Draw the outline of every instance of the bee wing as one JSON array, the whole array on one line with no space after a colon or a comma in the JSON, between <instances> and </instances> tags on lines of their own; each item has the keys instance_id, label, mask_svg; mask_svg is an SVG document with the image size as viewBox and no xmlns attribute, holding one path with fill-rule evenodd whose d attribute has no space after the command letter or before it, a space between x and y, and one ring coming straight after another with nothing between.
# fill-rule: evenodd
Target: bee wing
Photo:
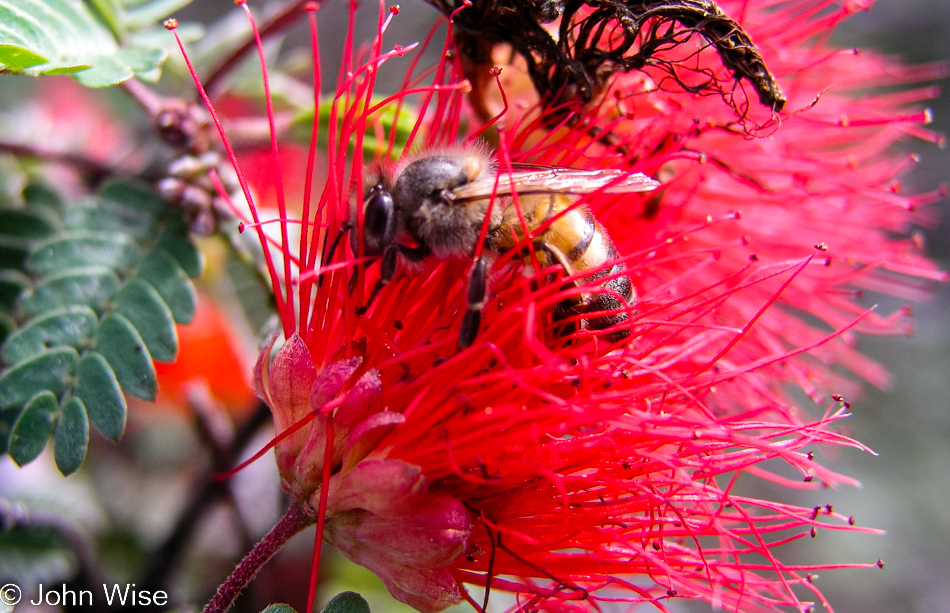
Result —
<instances>
[{"instance_id":1,"label":"bee wing","mask_svg":"<svg viewBox=\"0 0 950 613\"><path fill-rule=\"evenodd\" d=\"M615 169L585 170L555 167L525 166L516 166L512 173L502 173L497 177L489 176L453 189L456 199L474 199L490 197L494 194L498 195L550 193L587 194L596 192L611 193L623 193L652 191L662 184L641 173L630 173Z\"/></svg>"}]
</instances>

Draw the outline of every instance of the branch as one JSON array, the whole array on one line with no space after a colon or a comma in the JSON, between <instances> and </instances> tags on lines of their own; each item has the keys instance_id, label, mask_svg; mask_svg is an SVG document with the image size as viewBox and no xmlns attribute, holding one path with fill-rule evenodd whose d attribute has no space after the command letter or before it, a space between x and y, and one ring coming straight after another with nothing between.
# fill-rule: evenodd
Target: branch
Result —
<instances>
[{"instance_id":1,"label":"branch","mask_svg":"<svg viewBox=\"0 0 950 613\"><path fill-rule=\"evenodd\" d=\"M227 453L216 454L215 462L196 481L200 485L182 511L177 522L161 547L149 556L149 564L144 573L140 585L146 590L153 591L164 588L170 572L179 558L185 545L190 542L192 533L208 507L213 503L227 496L228 492L228 483L215 481L213 475L229 468L259 428L270 420L270 410L261 402L254 413L235 436Z\"/></svg>"},{"instance_id":2,"label":"branch","mask_svg":"<svg viewBox=\"0 0 950 613\"><path fill-rule=\"evenodd\" d=\"M307 505L301 502L294 502L275 526L254 548L241 562L219 588L213 598L204 609L204 613L226 613L240 593L258 573L265 563L292 537L315 522L315 518L310 514Z\"/></svg>"}]
</instances>

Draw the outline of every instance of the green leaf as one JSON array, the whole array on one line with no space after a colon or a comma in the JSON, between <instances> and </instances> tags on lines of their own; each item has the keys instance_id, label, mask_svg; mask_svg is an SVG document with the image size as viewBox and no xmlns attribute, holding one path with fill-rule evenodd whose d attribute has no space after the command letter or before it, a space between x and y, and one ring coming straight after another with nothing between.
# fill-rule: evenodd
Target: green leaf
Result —
<instances>
[{"instance_id":1,"label":"green leaf","mask_svg":"<svg viewBox=\"0 0 950 613\"><path fill-rule=\"evenodd\" d=\"M15 270L6 270L0 269L0 311L11 312L17 299L30 285L28 277Z\"/></svg>"},{"instance_id":2,"label":"green leaf","mask_svg":"<svg viewBox=\"0 0 950 613\"><path fill-rule=\"evenodd\" d=\"M37 246L26 262L28 269L34 272L49 274L94 266L100 266L110 268L116 271L123 271L132 267L139 259L139 252L136 246L128 236L121 234L109 234L98 232L68 232L59 235Z\"/></svg>"},{"instance_id":3,"label":"green leaf","mask_svg":"<svg viewBox=\"0 0 950 613\"><path fill-rule=\"evenodd\" d=\"M113 370L120 385L127 393L145 400L154 400L157 392L156 375L152 359L140 335L132 324L122 315L114 313L105 317L100 324L98 338L97 351L101 353Z\"/></svg>"},{"instance_id":4,"label":"green leaf","mask_svg":"<svg viewBox=\"0 0 950 613\"><path fill-rule=\"evenodd\" d=\"M164 200L153 191L121 182L111 182L104 186L100 193L101 198L120 204L133 210L145 212L154 217L165 211L167 205Z\"/></svg>"},{"instance_id":5,"label":"green leaf","mask_svg":"<svg viewBox=\"0 0 950 613\"><path fill-rule=\"evenodd\" d=\"M26 404L37 392L46 390L58 395L65 390L67 378L74 374L78 359L78 353L72 348L60 348L46 351L5 371L0 377L0 408L8 408Z\"/></svg>"},{"instance_id":6,"label":"green leaf","mask_svg":"<svg viewBox=\"0 0 950 613\"><path fill-rule=\"evenodd\" d=\"M170 309L175 322L182 324L190 323L194 317L197 299L194 287L189 280L187 275L172 256L163 249L158 249L146 257L140 266L138 277L147 281L153 286Z\"/></svg>"},{"instance_id":7,"label":"green leaf","mask_svg":"<svg viewBox=\"0 0 950 613\"><path fill-rule=\"evenodd\" d=\"M0 236L0 269L21 270L30 250L30 244L29 240L21 237L9 236Z\"/></svg>"},{"instance_id":8,"label":"green leaf","mask_svg":"<svg viewBox=\"0 0 950 613\"><path fill-rule=\"evenodd\" d=\"M74 306L52 312L30 320L8 338L0 350L0 356L8 365L21 362L37 355L48 349L63 346L73 347L78 351L89 345L97 329L98 317L90 308L82 306Z\"/></svg>"},{"instance_id":9,"label":"green leaf","mask_svg":"<svg viewBox=\"0 0 950 613\"><path fill-rule=\"evenodd\" d=\"M124 19L123 11L122 7L117 0L89 0L92 8L101 21L105 23L116 38L121 38L122 32L122 23Z\"/></svg>"},{"instance_id":10,"label":"green leaf","mask_svg":"<svg viewBox=\"0 0 950 613\"><path fill-rule=\"evenodd\" d=\"M90 420L107 437L116 441L123 433L127 416L126 393L151 401L158 390L153 360L173 361L178 347L176 323L193 319L197 296L187 272L200 275L201 255L186 236L187 229L180 215L151 190L118 183L108 184L98 197L66 206L43 186L29 186L21 180L22 199L14 192L8 202L26 201L23 206L0 206L0 262L5 250L12 269L0 269L0 362L10 366L0 373L0 447L6 452L10 433L27 405L40 392L48 391L58 398L57 425L53 432L57 462L64 474L77 470L85 454Z\"/></svg>"},{"instance_id":11,"label":"green leaf","mask_svg":"<svg viewBox=\"0 0 950 613\"><path fill-rule=\"evenodd\" d=\"M21 308L30 316L73 305L83 305L98 310L118 291L120 284L117 276L111 270L99 268L90 268L51 276L23 297L20 302Z\"/></svg>"},{"instance_id":12,"label":"green leaf","mask_svg":"<svg viewBox=\"0 0 950 613\"><path fill-rule=\"evenodd\" d=\"M89 438L89 431L88 418L84 404L79 398L73 397L63 407L59 418L56 423L54 435L54 455L57 467L63 475L68 475L78 470L84 460L87 450Z\"/></svg>"},{"instance_id":13,"label":"green leaf","mask_svg":"<svg viewBox=\"0 0 950 613\"><path fill-rule=\"evenodd\" d=\"M0 410L0 453L8 453L10 435L14 425L23 409L7 409L5 410Z\"/></svg>"},{"instance_id":14,"label":"green leaf","mask_svg":"<svg viewBox=\"0 0 950 613\"><path fill-rule=\"evenodd\" d=\"M1 209L0 214L0 226L3 230L4 235L27 238L43 238L49 235L56 229L48 217L36 212L24 209Z\"/></svg>"},{"instance_id":15,"label":"green leaf","mask_svg":"<svg viewBox=\"0 0 950 613\"><path fill-rule=\"evenodd\" d=\"M53 431L55 416L58 409L57 397L49 391L43 391L32 398L21 413L14 425L10 436L8 453L19 466L23 466L36 458L43 450Z\"/></svg>"},{"instance_id":16,"label":"green leaf","mask_svg":"<svg viewBox=\"0 0 950 613\"><path fill-rule=\"evenodd\" d=\"M372 154L387 148L390 140L390 133L394 133L392 156L398 159L408 144L417 114L409 105L392 102L374 111L370 116L371 120L384 131L382 139L378 138L374 130L366 131L363 142L364 154ZM308 108L296 114L292 119L290 135L293 140L309 144L312 134L312 126L314 118L314 108ZM320 145L326 145L326 138L334 104L339 104L334 97L326 97L317 108L317 118L320 128ZM383 97L373 96L370 102L370 108L382 103ZM396 108L401 108L397 116ZM337 121L342 121L338 116Z\"/></svg>"},{"instance_id":17,"label":"green leaf","mask_svg":"<svg viewBox=\"0 0 950 613\"><path fill-rule=\"evenodd\" d=\"M148 62L140 53L141 61L129 62L130 58L122 55L114 37L119 34L119 16L111 0L97 0L96 7L113 32L96 19L86 3L76 0L0 0L0 70L34 75L72 73L82 83L92 87L101 87L120 83L134 76L136 69L145 72L156 70L164 59L164 51L149 50Z\"/></svg>"},{"instance_id":18,"label":"green leaf","mask_svg":"<svg viewBox=\"0 0 950 613\"><path fill-rule=\"evenodd\" d=\"M134 279L121 289L115 298L116 312L124 315L140 334L153 359L160 362L174 362L178 351L178 338L174 320L171 312L155 288L144 280Z\"/></svg>"},{"instance_id":19,"label":"green leaf","mask_svg":"<svg viewBox=\"0 0 950 613\"><path fill-rule=\"evenodd\" d=\"M141 240L154 234L156 225L156 216L147 211L142 211L107 200L100 200L87 204L68 208L63 219L66 228L76 230L84 230L88 228L95 228L98 232L109 233L119 233L126 234L136 239Z\"/></svg>"},{"instance_id":20,"label":"green leaf","mask_svg":"<svg viewBox=\"0 0 950 613\"><path fill-rule=\"evenodd\" d=\"M153 0L133 10L129 10L127 14L126 24L128 28L135 29L148 26L159 21L190 4L194 0Z\"/></svg>"},{"instance_id":21,"label":"green leaf","mask_svg":"<svg viewBox=\"0 0 950 613\"><path fill-rule=\"evenodd\" d=\"M370 613L370 609L366 600L361 596L354 592L347 591L336 595L327 605L322 611L322 613Z\"/></svg>"},{"instance_id":22,"label":"green leaf","mask_svg":"<svg viewBox=\"0 0 950 613\"><path fill-rule=\"evenodd\" d=\"M108 439L118 441L124 431L127 415L127 403L121 391L117 377L103 356L94 352L85 356L79 365L77 371L78 378L75 394L83 402L90 418L100 432Z\"/></svg>"},{"instance_id":23,"label":"green leaf","mask_svg":"<svg viewBox=\"0 0 950 613\"><path fill-rule=\"evenodd\" d=\"M181 267L189 277L195 279L199 277L203 268L203 260L201 255L196 246L180 234L175 232L167 232L159 241L158 246L164 249L176 259Z\"/></svg>"},{"instance_id":24,"label":"green leaf","mask_svg":"<svg viewBox=\"0 0 950 613\"><path fill-rule=\"evenodd\" d=\"M63 209L63 202L57 193L43 184L35 183L31 183L24 188L22 196L25 203L30 206L32 211L44 210L48 212L54 212L58 215Z\"/></svg>"},{"instance_id":25,"label":"green leaf","mask_svg":"<svg viewBox=\"0 0 950 613\"><path fill-rule=\"evenodd\" d=\"M289 605L285 604L272 604L263 610L261 613L296 613L295 609Z\"/></svg>"}]
</instances>

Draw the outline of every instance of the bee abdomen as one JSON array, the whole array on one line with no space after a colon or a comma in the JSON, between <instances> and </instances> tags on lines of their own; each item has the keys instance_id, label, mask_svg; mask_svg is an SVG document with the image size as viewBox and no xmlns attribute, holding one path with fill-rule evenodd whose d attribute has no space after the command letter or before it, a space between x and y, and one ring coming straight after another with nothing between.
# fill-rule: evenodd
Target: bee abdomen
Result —
<instances>
[{"instance_id":1,"label":"bee abdomen","mask_svg":"<svg viewBox=\"0 0 950 613\"><path fill-rule=\"evenodd\" d=\"M635 294L631 280L624 272L624 266L618 263L603 275L611 278L599 286L605 291L592 290L590 297L583 310L584 314L593 315L598 313L616 311L605 315L585 318L588 328L595 330L602 330L607 329L627 321L629 317L626 307L634 305L635 299ZM606 339L612 342L623 340L629 336L629 329L621 328L604 335ZM622 302L619 297L623 298Z\"/></svg>"},{"instance_id":2,"label":"bee abdomen","mask_svg":"<svg viewBox=\"0 0 950 613\"><path fill-rule=\"evenodd\" d=\"M627 321L629 317L626 307L633 305L635 301L635 291L622 263L609 264L617 259L618 255L613 243L601 225L590 212L585 209L578 211L580 219L575 221L574 226L577 231L575 236L579 239L573 248L568 251L567 256L575 271L596 269L593 274L585 278L584 282L589 288L589 295L584 304L578 305L581 313L588 315L584 320L588 329L597 330L605 330ZM606 340L613 342L625 339L629 336L629 329L622 328L605 335ZM609 314L596 316L605 312Z\"/></svg>"}]
</instances>

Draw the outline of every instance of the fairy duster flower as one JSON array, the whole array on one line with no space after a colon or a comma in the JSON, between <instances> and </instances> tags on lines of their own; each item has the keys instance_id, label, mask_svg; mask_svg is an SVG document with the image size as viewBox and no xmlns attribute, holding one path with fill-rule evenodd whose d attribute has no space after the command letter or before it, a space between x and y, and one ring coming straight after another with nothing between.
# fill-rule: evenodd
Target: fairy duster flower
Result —
<instances>
[{"instance_id":1,"label":"fairy duster flower","mask_svg":"<svg viewBox=\"0 0 950 613\"><path fill-rule=\"evenodd\" d=\"M865 530L829 506L813 508L751 497L739 482L757 478L801 490L853 482L818 463L813 452L826 444L865 449L839 431L856 385L843 371L880 386L888 374L854 348L854 333L898 334L908 331L906 314L881 315L858 304L863 289L919 299L928 281L943 278L906 233L916 214L942 193L904 194L898 181L910 162L891 146L908 136L935 140L919 103L936 93L927 87L868 95L869 88L917 83L934 77L942 67L907 68L881 55L834 49L827 41L835 26L857 8L852 2L798 0L791 2L721 2L721 8L750 37L787 99L781 112L758 101L752 87L686 19L666 23L670 44L653 50L653 62L605 76L587 101L535 93L530 66L508 51L494 57L508 64L481 74L455 46L451 26L437 66L422 66L420 50L437 45L435 31L421 46L393 44L383 34L399 11L380 5L377 36L364 46L353 40L355 5L327 124L314 123L307 176L321 159L323 183L291 214L278 189L280 233L266 233L253 203L245 224L258 234L278 305L281 328L267 343L254 370L257 391L274 413L276 457L283 484L307 524L316 522L322 539L380 576L393 596L421 611L437 611L465 599L480 611L500 591L513 595L511 610L600 610L609 602L650 602L663 611L668 598L700 598L730 611L809 610L815 600L830 608L810 579L814 570L852 566L841 561L804 567L782 563L780 546L823 530ZM365 177L399 174L401 151L465 152L476 139L491 142L499 185L522 163L645 174L662 184L650 193L616 193L604 188L577 197L567 210L587 207L616 247L616 260L575 271L534 254L546 225L524 226L506 252L490 254L485 303L472 345L459 350L460 327L470 303L472 257L397 259L393 279L379 283L386 260L366 251L362 193ZM569 297L595 295L620 274L628 275L636 296L616 321L628 334L606 335L586 324L584 313L556 314ZM619 27L584 28L598 13L591 7L562 18L560 42L587 40L588 49L616 48ZM395 95L376 93L377 77L396 66L406 75ZM792 385L827 409L816 417L793 400ZM524 213L516 186L492 205ZM300 223L299 242L290 241L290 223ZM317 13L310 12L315 54ZM321 77L316 70L315 105L319 103Z\"/></svg>"}]
</instances>

